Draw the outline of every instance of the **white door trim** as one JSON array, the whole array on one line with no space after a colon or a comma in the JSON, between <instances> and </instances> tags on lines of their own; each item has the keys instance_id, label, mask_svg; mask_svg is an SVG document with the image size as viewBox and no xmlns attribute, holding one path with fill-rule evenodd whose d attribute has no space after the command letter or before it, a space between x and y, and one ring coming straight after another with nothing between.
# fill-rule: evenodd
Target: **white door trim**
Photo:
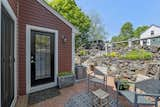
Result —
<instances>
[{"instance_id":1,"label":"white door trim","mask_svg":"<svg viewBox=\"0 0 160 107\"><path fill-rule=\"evenodd\" d=\"M75 32L72 32L72 71L75 75Z\"/></svg>"},{"instance_id":2,"label":"white door trim","mask_svg":"<svg viewBox=\"0 0 160 107\"><path fill-rule=\"evenodd\" d=\"M14 40L15 44L13 45L15 45L14 50L15 63L14 64L14 80L15 78L14 82L15 84L14 88L14 92L15 96L14 94L15 97L11 105L11 107L14 107L17 99L17 83L18 85L17 81L18 83L17 78L17 67L18 69L17 60L17 18L9 3L8 4L8 0L1 0L0 6L1 4L2 3L5 8L10 15L11 17L14 21L15 26L13 27L15 28L14 35L15 36ZM0 59L1 57L1 42L0 44ZM0 73L0 87L1 85L1 71ZM1 60L0 62L0 72L1 70ZM0 97L0 107L1 105L1 95ZM1 87L0 89L0 94L1 92ZM1 7L0 10L1 12ZM1 26L0 29L1 31Z\"/></svg>"},{"instance_id":3,"label":"white door trim","mask_svg":"<svg viewBox=\"0 0 160 107\"><path fill-rule=\"evenodd\" d=\"M27 94L38 91L53 87L57 85L57 81L58 69L58 31L56 30L51 29L47 28L41 27L30 25L26 25L26 92ZM35 87L31 87L31 72L30 70L31 68L30 64L31 60L30 62L31 57L30 59L31 47L31 30L35 30L39 31L46 32L54 33L55 35L55 43L54 41L55 45L54 43L55 47L55 54L54 58L55 57L54 61L55 67L54 69L55 73L54 77L55 81L54 79L55 82L42 85L37 86Z\"/></svg>"}]
</instances>

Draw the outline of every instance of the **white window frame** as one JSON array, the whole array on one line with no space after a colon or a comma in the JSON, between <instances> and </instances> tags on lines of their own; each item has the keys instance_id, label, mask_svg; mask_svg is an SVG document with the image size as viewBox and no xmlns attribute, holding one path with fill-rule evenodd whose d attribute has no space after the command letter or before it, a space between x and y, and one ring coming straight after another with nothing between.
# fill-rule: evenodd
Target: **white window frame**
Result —
<instances>
[{"instance_id":1,"label":"white window frame","mask_svg":"<svg viewBox=\"0 0 160 107\"><path fill-rule=\"evenodd\" d=\"M14 32L14 44L15 42L14 46L15 44L14 49L14 55L15 59L14 68L14 85L15 83L14 88L14 97L13 101L11 105L11 107L14 107L16 103L17 97L17 89L18 91L17 86L18 82L17 84L18 80L17 82L17 73L18 69L16 68L18 68L17 61L17 57L18 59L17 54L17 18L8 1L9 0L1 0L0 5L0 12L1 10L1 4L3 4L3 5L11 17L14 21L15 26L14 27L15 31ZM1 36L0 37L0 87L1 85ZM0 89L0 107L1 107L1 87ZM1 19L1 11L0 13L0 21ZM1 22L0 24L0 32L1 30ZM1 32L0 34L1 35Z\"/></svg>"},{"instance_id":2,"label":"white window frame","mask_svg":"<svg viewBox=\"0 0 160 107\"><path fill-rule=\"evenodd\" d=\"M58 31L56 30L51 29L43 27L36 26L30 25L26 25L26 92L27 94L42 90L47 89L53 87L57 85L58 67ZM55 66L54 71L55 72L54 79L55 79L54 82L41 85L33 87L31 85L31 72L30 70L31 68L30 64L31 60L30 62L31 57L30 59L31 47L31 30L33 30L45 32L54 33L55 39L54 43L55 47L55 55L54 53L55 57L54 62Z\"/></svg>"}]
</instances>

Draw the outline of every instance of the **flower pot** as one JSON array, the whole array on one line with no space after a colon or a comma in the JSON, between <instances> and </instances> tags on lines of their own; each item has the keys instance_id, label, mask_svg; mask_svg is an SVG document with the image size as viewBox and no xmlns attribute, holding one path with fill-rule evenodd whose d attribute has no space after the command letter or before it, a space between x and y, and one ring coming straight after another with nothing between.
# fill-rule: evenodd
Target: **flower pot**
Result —
<instances>
[{"instance_id":1,"label":"flower pot","mask_svg":"<svg viewBox=\"0 0 160 107\"><path fill-rule=\"evenodd\" d=\"M76 66L75 71L76 79L78 80L87 78L87 68L83 66Z\"/></svg>"},{"instance_id":2,"label":"flower pot","mask_svg":"<svg viewBox=\"0 0 160 107\"><path fill-rule=\"evenodd\" d=\"M68 75L66 76L62 76L58 77L58 84L59 88L64 88L65 87L72 86L75 82L75 76L73 75Z\"/></svg>"}]
</instances>

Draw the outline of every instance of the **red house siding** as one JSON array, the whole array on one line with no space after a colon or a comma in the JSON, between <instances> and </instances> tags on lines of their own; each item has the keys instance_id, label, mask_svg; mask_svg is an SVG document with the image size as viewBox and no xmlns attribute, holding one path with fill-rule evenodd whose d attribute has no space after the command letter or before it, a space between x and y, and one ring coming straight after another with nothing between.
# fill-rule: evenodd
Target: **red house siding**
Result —
<instances>
[{"instance_id":1,"label":"red house siding","mask_svg":"<svg viewBox=\"0 0 160 107\"><path fill-rule=\"evenodd\" d=\"M15 14L17 15L17 5L18 7L17 2L18 4L17 0L8 0L10 5L11 5L12 8Z\"/></svg>"},{"instance_id":2,"label":"red house siding","mask_svg":"<svg viewBox=\"0 0 160 107\"><path fill-rule=\"evenodd\" d=\"M62 21L50 12L48 10L35 0L19 0L19 7L18 24L19 22L18 28L19 32L17 33L19 34L18 37L18 61L19 85L19 94L22 95L26 94L26 72L30 72L28 71L26 71L26 24L37 26L44 27L52 29L58 30L58 39L59 37L58 44L58 72L63 71L71 71L72 69L72 29ZM62 37L64 34L67 38L67 42L64 44L62 40Z\"/></svg>"}]
</instances>

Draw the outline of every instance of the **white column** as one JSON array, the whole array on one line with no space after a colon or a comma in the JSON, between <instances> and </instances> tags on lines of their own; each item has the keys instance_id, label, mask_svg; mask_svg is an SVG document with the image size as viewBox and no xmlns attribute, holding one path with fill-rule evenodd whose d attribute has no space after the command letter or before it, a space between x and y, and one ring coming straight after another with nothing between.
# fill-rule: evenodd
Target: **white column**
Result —
<instances>
[{"instance_id":1,"label":"white column","mask_svg":"<svg viewBox=\"0 0 160 107\"><path fill-rule=\"evenodd\" d=\"M151 39L148 39L147 42L147 46L150 46L151 44Z\"/></svg>"},{"instance_id":2,"label":"white column","mask_svg":"<svg viewBox=\"0 0 160 107\"><path fill-rule=\"evenodd\" d=\"M113 49L113 44L111 42L111 53Z\"/></svg>"},{"instance_id":3,"label":"white column","mask_svg":"<svg viewBox=\"0 0 160 107\"><path fill-rule=\"evenodd\" d=\"M105 43L105 51L107 55L108 52L108 43Z\"/></svg>"},{"instance_id":4,"label":"white column","mask_svg":"<svg viewBox=\"0 0 160 107\"><path fill-rule=\"evenodd\" d=\"M140 40L140 45L143 46L143 40Z\"/></svg>"},{"instance_id":5,"label":"white column","mask_svg":"<svg viewBox=\"0 0 160 107\"><path fill-rule=\"evenodd\" d=\"M132 40L129 40L128 43L129 48L132 47Z\"/></svg>"}]
</instances>

